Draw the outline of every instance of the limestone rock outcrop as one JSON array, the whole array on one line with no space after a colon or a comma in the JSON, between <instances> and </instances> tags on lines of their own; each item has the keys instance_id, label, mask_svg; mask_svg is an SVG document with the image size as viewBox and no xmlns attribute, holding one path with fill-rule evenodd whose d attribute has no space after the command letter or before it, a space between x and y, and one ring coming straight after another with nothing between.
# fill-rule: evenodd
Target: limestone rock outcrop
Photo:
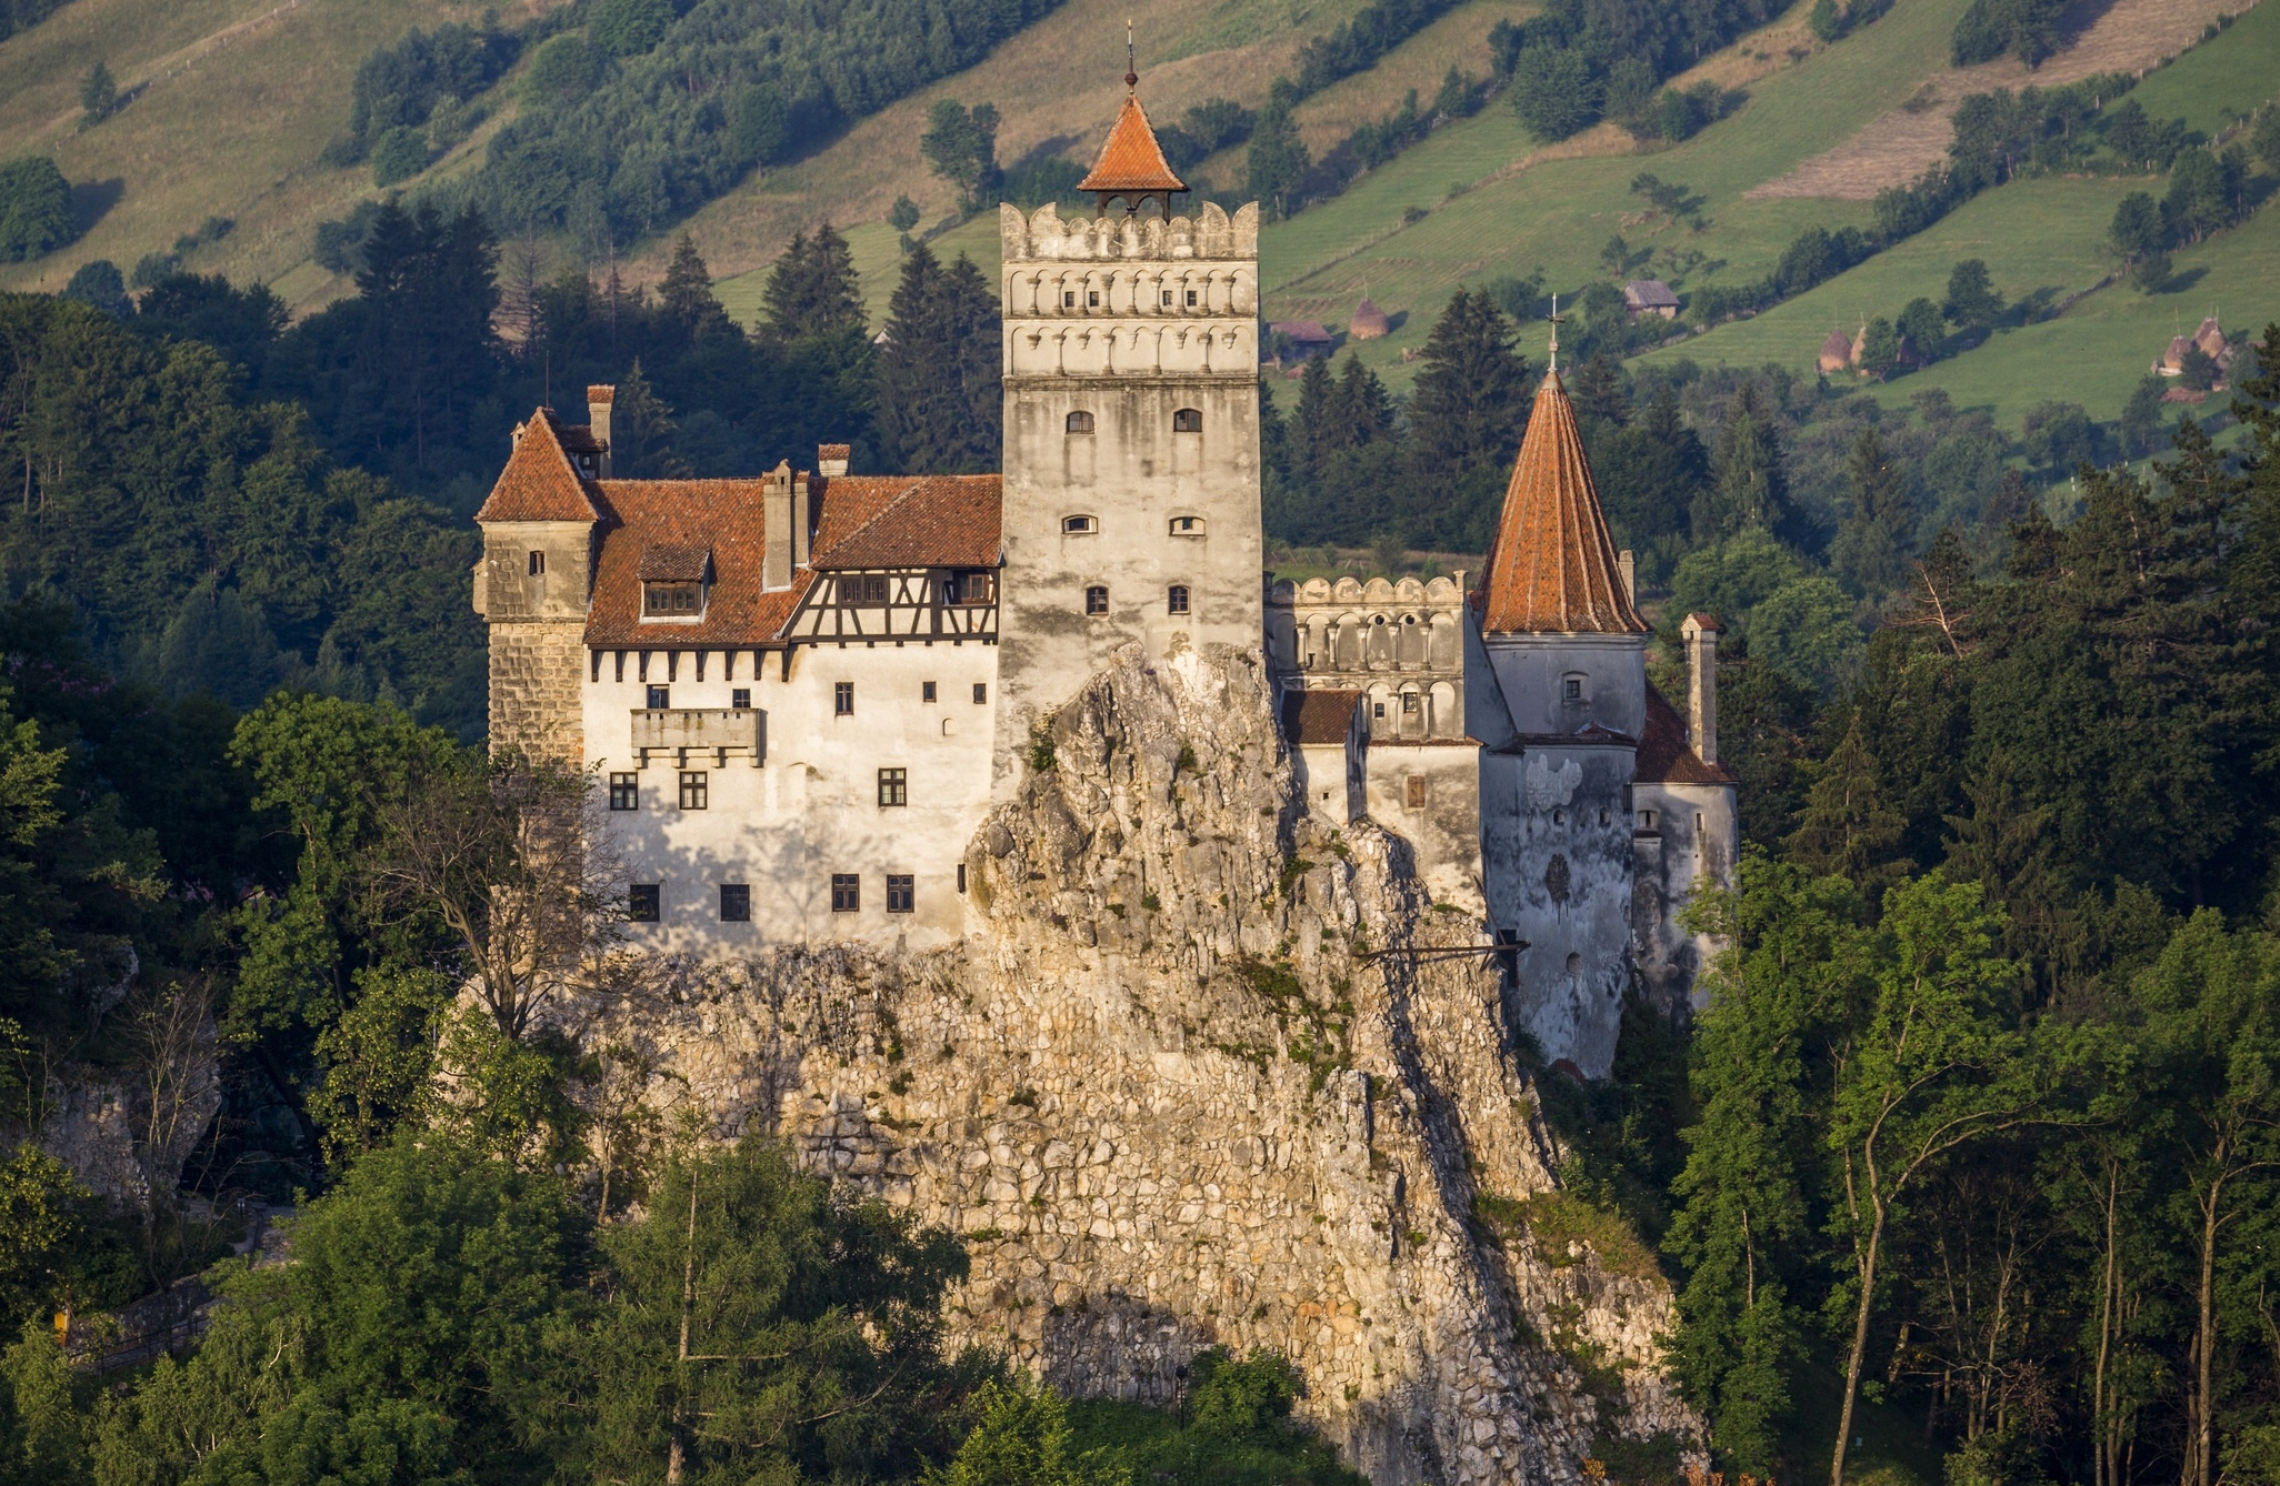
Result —
<instances>
[{"instance_id":1,"label":"limestone rock outcrop","mask_svg":"<svg viewBox=\"0 0 2280 1486\"><path fill-rule=\"evenodd\" d=\"M760 1128L787 1140L812 1164L969 1239L974 1271L954 1303L956 1333L1002 1349L1070 1392L1170 1402L1201 1347L1280 1348L1307 1376L1303 1413L1378 1483L1573 1483L1597 1439L1699 1434L1659 1369L1655 1336L1669 1327L1670 1294L1660 1281L1614 1274L1589 1249L1542 1255L1524 1230L1501 1243L1478 1198L1522 1199L1554 1188L1555 1153L1520 1065L1492 954L1473 915L1435 908L1415 877L1405 842L1367 823L1333 831L1305 816L1257 652L1184 650L1152 661L1130 646L1039 731L1017 798L993 811L966 853L974 932L956 948L905 954L851 946L775 950L733 970L686 968L668 1004L615 1014L601 1035L654 1069L653 1092L691 1100L725 1134Z\"/></svg>"}]
</instances>

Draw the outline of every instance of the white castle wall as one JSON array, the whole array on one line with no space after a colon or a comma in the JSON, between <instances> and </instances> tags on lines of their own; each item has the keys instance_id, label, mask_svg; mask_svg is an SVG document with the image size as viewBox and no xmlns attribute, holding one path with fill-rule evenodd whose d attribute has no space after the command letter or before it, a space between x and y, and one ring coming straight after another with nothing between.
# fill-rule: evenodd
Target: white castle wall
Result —
<instances>
[{"instance_id":1,"label":"white castle wall","mask_svg":"<svg viewBox=\"0 0 2280 1486\"><path fill-rule=\"evenodd\" d=\"M688 767L708 771L709 805L700 812L678 808L678 762L654 752L640 774L640 810L602 814L608 844L627 881L661 885L661 921L629 926L635 940L670 950L733 954L775 943L854 938L924 947L950 942L966 932L965 901L957 891L958 866L988 806L992 725L999 702L997 650L990 645L881 644L799 648L787 682L775 654L754 678L749 654L739 656L731 679L714 651L702 683L685 653L669 690L673 708L728 708L735 689L750 689L752 706L765 714L765 762L731 752L724 767L709 755L691 756ZM634 769L632 713L646 705L646 685L666 682L665 656L653 651L646 683L629 653L622 682L605 652L600 679L583 688L586 760L603 774ZM754 917L749 924L720 923L718 884L749 883ZM859 913L833 913L829 880L834 872L857 872L863 880ZM909 805L883 808L877 800L877 770L906 768ZM914 876L914 912L886 912L886 874ZM854 714L834 715L835 682L855 685ZM936 682L937 702L921 700L926 681ZM987 687L987 703L972 702L975 684Z\"/></svg>"}]
</instances>

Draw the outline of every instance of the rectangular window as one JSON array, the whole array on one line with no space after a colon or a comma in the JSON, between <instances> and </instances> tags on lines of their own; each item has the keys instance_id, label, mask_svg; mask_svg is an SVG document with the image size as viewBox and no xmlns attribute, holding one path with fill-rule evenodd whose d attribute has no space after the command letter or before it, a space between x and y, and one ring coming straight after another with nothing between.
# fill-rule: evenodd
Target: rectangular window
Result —
<instances>
[{"instance_id":1,"label":"rectangular window","mask_svg":"<svg viewBox=\"0 0 2280 1486\"><path fill-rule=\"evenodd\" d=\"M751 710L751 693L749 689L738 688L732 690L732 709L739 710Z\"/></svg>"},{"instance_id":2,"label":"rectangular window","mask_svg":"<svg viewBox=\"0 0 2280 1486\"><path fill-rule=\"evenodd\" d=\"M1075 295L1074 291L1064 291L1063 298L1063 307L1068 308L1073 308L1075 304Z\"/></svg>"},{"instance_id":3,"label":"rectangular window","mask_svg":"<svg viewBox=\"0 0 2280 1486\"><path fill-rule=\"evenodd\" d=\"M832 911L836 913L851 913L860 911L860 877L856 874L835 874L831 877L831 895Z\"/></svg>"},{"instance_id":4,"label":"rectangular window","mask_svg":"<svg viewBox=\"0 0 2280 1486\"><path fill-rule=\"evenodd\" d=\"M878 804L883 807L899 807L907 805L907 768L880 768L877 774Z\"/></svg>"},{"instance_id":5,"label":"rectangular window","mask_svg":"<svg viewBox=\"0 0 2280 1486\"><path fill-rule=\"evenodd\" d=\"M884 574L855 574L842 576L838 581L836 593L841 606L883 606L890 602L890 578Z\"/></svg>"},{"instance_id":6,"label":"rectangular window","mask_svg":"<svg viewBox=\"0 0 2280 1486\"><path fill-rule=\"evenodd\" d=\"M986 705L988 698L988 687L986 683L974 683L972 690L972 701L978 705Z\"/></svg>"},{"instance_id":7,"label":"rectangular window","mask_svg":"<svg viewBox=\"0 0 2280 1486\"><path fill-rule=\"evenodd\" d=\"M967 866L962 862L957 865L956 872L957 893L964 894L967 890Z\"/></svg>"},{"instance_id":8,"label":"rectangular window","mask_svg":"<svg viewBox=\"0 0 2280 1486\"><path fill-rule=\"evenodd\" d=\"M1373 719L1383 719L1386 714L1384 702L1373 703L1372 712Z\"/></svg>"},{"instance_id":9,"label":"rectangular window","mask_svg":"<svg viewBox=\"0 0 2280 1486\"><path fill-rule=\"evenodd\" d=\"M666 710L670 708L669 688L662 685L649 685L646 689L646 707L650 710Z\"/></svg>"},{"instance_id":10,"label":"rectangular window","mask_svg":"<svg viewBox=\"0 0 2280 1486\"><path fill-rule=\"evenodd\" d=\"M1186 585L1171 585L1168 590L1167 612L1172 615L1185 615L1189 614L1190 591Z\"/></svg>"},{"instance_id":11,"label":"rectangular window","mask_svg":"<svg viewBox=\"0 0 2280 1486\"><path fill-rule=\"evenodd\" d=\"M609 809L616 811L633 811L639 808L638 789L638 774L631 772L612 772L609 777Z\"/></svg>"},{"instance_id":12,"label":"rectangular window","mask_svg":"<svg viewBox=\"0 0 2280 1486\"><path fill-rule=\"evenodd\" d=\"M1656 811L1649 809L1638 811L1639 830L1650 832L1656 830Z\"/></svg>"},{"instance_id":13,"label":"rectangular window","mask_svg":"<svg viewBox=\"0 0 2280 1486\"><path fill-rule=\"evenodd\" d=\"M1161 294L1161 305L1168 307L1173 304L1173 292L1169 290L1164 290Z\"/></svg>"},{"instance_id":14,"label":"rectangular window","mask_svg":"<svg viewBox=\"0 0 2280 1486\"><path fill-rule=\"evenodd\" d=\"M719 889L720 895L720 921L727 923L740 923L749 922L751 917L751 890L748 884L721 884Z\"/></svg>"},{"instance_id":15,"label":"rectangular window","mask_svg":"<svg viewBox=\"0 0 2280 1486\"><path fill-rule=\"evenodd\" d=\"M528 576L543 576L546 571L546 559L544 551L532 549L528 553Z\"/></svg>"},{"instance_id":16,"label":"rectangular window","mask_svg":"<svg viewBox=\"0 0 2280 1486\"><path fill-rule=\"evenodd\" d=\"M854 710L854 684L850 682L837 682L834 687L834 716L851 716Z\"/></svg>"},{"instance_id":17,"label":"rectangular window","mask_svg":"<svg viewBox=\"0 0 2280 1486\"><path fill-rule=\"evenodd\" d=\"M638 923L654 923L659 921L661 916L661 886L657 884L636 884L630 885L628 901L628 913L630 921Z\"/></svg>"},{"instance_id":18,"label":"rectangular window","mask_svg":"<svg viewBox=\"0 0 2280 1486\"><path fill-rule=\"evenodd\" d=\"M679 771L679 805L682 810L702 810L709 807L709 776L707 771Z\"/></svg>"},{"instance_id":19,"label":"rectangular window","mask_svg":"<svg viewBox=\"0 0 2280 1486\"><path fill-rule=\"evenodd\" d=\"M1406 714L1416 714L1419 710L1419 694L1413 692L1404 694L1402 700L1402 711Z\"/></svg>"},{"instance_id":20,"label":"rectangular window","mask_svg":"<svg viewBox=\"0 0 2280 1486\"><path fill-rule=\"evenodd\" d=\"M1409 775L1406 780L1406 807L1413 810L1424 808L1426 803L1426 779L1420 775Z\"/></svg>"},{"instance_id":21,"label":"rectangular window","mask_svg":"<svg viewBox=\"0 0 2280 1486\"><path fill-rule=\"evenodd\" d=\"M651 582L645 584L645 614L649 616L676 617L692 617L701 613L703 584L694 582Z\"/></svg>"},{"instance_id":22,"label":"rectangular window","mask_svg":"<svg viewBox=\"0 0 2280 1486\"><path fill-rule=\"evenodd\" d=\"M1100 302L1100 296L1098 291L1088 291L1087 300L1088 307L1098 307Z\"/></svg>"},{"instance_id":23,"label":"rectangular window","mask_svg":"<svg viewBox=\"0 0 2280 1486\"><path fill-rule=\"evenodd\" d=\"M1570 676L1563 679L1563 691L1565 699L1569 701L1580 701L1583 696L1583 679L1578 676Z\"/></svg>"},{"instance_id":24,"label":"rectangular window","mask_svg":"<svg viewBox=\"0 0 2280 1486\"><path fill-rule=\"evenodd\" d=\"M937 691L937 683L930 681L922 682L922 703L934 703L938 700Z\"/></svg>"},{"instance_id":25,"label":"rectangular window","mask_svg":"<svg viewBox=\"0 0 2280 1486\"><path fill-rule=\"evenodd\" d=\"M1185 307L1196 307L1198 300L1197 291L1190 289L1185 291Z\"/></svg>"},{"instance_id":26,"label":"rectangular window","mask_svg":"<svg viewBox=\"0 0 2280 1486\"><path fill-rule=\"evenodd\" d=\"M1085 589L1085 613L1089 616L1098 617L1107 615L1109 611L1108 592L1106 586L1090 586Z\"/></svg>"},{"instance_id":27,"label":"rectangular window","mask_svg":"<svg viewBox=\"0 0 2280 1486\"><path fill-rule=\"evenodd\" d=\"M914 876L907 874L888 874L886 879L887 907L888 913L909 913L913 911L914 901Z\"/></svg>"}]
</instances>

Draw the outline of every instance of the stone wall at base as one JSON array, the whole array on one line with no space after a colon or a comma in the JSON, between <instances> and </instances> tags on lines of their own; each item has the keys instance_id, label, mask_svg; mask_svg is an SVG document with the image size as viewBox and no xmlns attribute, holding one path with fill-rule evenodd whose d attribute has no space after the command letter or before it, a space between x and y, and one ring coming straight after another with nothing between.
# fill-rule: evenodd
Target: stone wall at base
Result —
<instances>
[{"instance_id":1,"label":"stone wall at base","mask_svg":"<svg viewBox=\"0 0 2280 1486\"><path fill-rule=\"evenodd\" d=\"M777 949L734 967L691 972L676 994L588 1031L655 1064L658 1100L691 1099L724 1136L759 1128L787 1140L807 1162L967 1238L974 1269L954 1301L953 1335L996 1347L1073 1393L1170 1402L1182 1367L1204 1346L1283 1350L1308 1379L1302 1413L1382 1486L1576 1483L1595 1441L1612 1434L1700 1436L1663 1376L1654 1338L1672 1324L1667 1288L1610 1274L1589 1251L1542 1256L1524 1232L1503 1246L1475 1212L1480 1195L1520 1199L1554 1186L1555 1154L1518 1063L1496 975L1471 916L1431 912L1404 845L1367 821L1341 827L1307 815L1270 708L1271 685L1257 651L1147 657L1131 645L1050 720L1050 767L1030 768L966 853L978 929L958 946L916 954L854 945Z\"/></svg>"},{"instance_id":2,"label":"stone wall at base","mask_svg":"<svg viewBox=\"0 0 2280 1486\"><path fill-rule=\"evenodd\" d=\"M489 628L489 743L494 752L515 747L534 757L575 765L583 763L582 685L586 654L583 620L495 622Z\"/></svg>"}]
</instances>

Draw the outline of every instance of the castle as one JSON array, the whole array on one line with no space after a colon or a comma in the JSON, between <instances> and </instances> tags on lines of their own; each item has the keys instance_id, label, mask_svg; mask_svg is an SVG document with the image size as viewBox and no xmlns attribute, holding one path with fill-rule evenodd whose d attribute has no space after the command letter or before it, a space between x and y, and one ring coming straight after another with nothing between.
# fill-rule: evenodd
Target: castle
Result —
<instances>
[{"instance_id":1,"label":"castle","mask_svg":"<svg viewBox=\"0 0 2280 1486\"><path fill-rule=\"evenodd\" d=\"M1610 1069L1623 994L1635 981L1666 1006L1685 1003L1704 946L1676 921L1696 882L1729 874L1736 838L1734 778L1715 757L1715 623L1688 618L1689 712L1684 720L1646 680L1647 627L1634 608L1627 557L1614 549L1557 366L1540 388L1492 550L1471 592L1449 579L1265 585L1260 524L1258 207L1172 214L1184 184L1168 166L1128 75L1128 95L1083 189L1100 204L1095 221L1001 207L1004 468L1000 476L856 475L841 444L755 479L619 480L611 474L611 388L589 388L586 424L536 409L477 519L485 540L473 597L489 628L491 744L595 769L605 796L605 848L623 867L633 932L665 950L722 956L785 940L953 943L968 932L968 842L1028 769L1048 766L1037 725L1127 644L1151 656L1215 643L1264 652L1308 809L1341 823L1366 816L1406 838L1434 899L1478 918L1484 944L1505 946L1516 1013L1546 1054L1595 1077Z\"/></svg>"}]
</instances>

